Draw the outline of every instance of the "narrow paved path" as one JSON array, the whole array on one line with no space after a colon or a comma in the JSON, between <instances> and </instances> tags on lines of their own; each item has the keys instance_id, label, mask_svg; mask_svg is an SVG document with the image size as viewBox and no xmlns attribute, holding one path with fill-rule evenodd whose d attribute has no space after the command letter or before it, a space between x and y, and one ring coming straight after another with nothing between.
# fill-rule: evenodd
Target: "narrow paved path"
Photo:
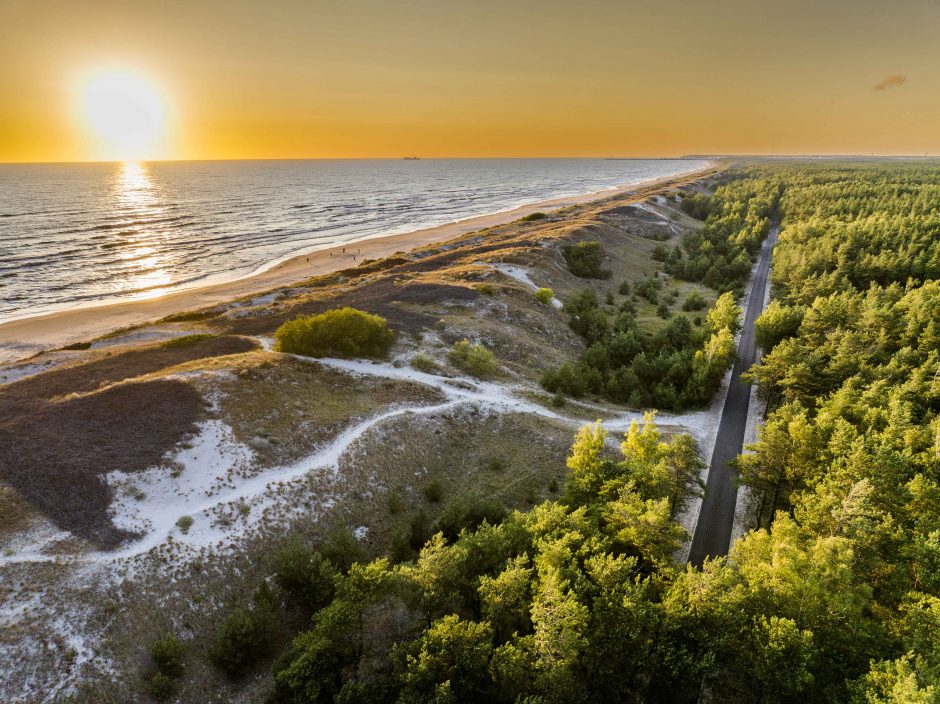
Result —
<instances>
[{"instance_id":1,"label":"narrow paved path","mask_svg":"<svg viewBox=\"0 0 940 704\"><path fill-rule=\"evenodd\" d=\"M693 538L688 560L693 565L700 566L706 557L720 556L728 552L735 513L737 494L736 472L727 464L742 452L750 398L750 387L739 378L755 362L755 320L763 310L766 285L770 267L771 253L780 227L775 221L760 251L758 266L752 280L736 361L733 367L728 392L723 408L712 455L706 488Z\"/></svg>"}]
</instances>

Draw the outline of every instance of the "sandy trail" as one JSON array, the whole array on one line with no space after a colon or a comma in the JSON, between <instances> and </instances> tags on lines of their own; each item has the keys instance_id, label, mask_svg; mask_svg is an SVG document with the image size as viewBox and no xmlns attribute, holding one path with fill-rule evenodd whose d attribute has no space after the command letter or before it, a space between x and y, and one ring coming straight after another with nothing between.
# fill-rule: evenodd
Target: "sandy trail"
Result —
<instances>
[{"instance_id":1,"label":"sandy trail","mask_svg":"<svg viewBox=\"0 0 940 704\"><path fill-rule=\"evenodd\" d=\"M439 391L447 400L435 405L401 405L372 416L350 427L314 453L293 464L266 469L211 494L204 489L219 481L213 465L202 460L187 460L187 449L179 451L173 458L185 466L181 477L202 477L203 482L188 491L176 490L178 480L170 477L165 469L155 468L148 470L157 479L145 488L156 498L134 503L136 525L147 528L144 536L116 551L101 551L65 556L46 553L40 543L28 550L0 557L0 564L26 562L112 563L145 554L172 538L175 544L195 548L209 548L230 535L223 530L211 530L213 511L219 507L240 503L262 505L273 488L319 470L337 473L342 455L374 426L404 415L424 415L444 412L462 405L475 405L483 409L506 413L530 413L576 428L585 424L584 420L568 417L520 397L520 393L533 391L530 387L487 382L467 377L447 378L388 363L324 358L318 359L292 355L301 361L323 365L354 376L365 376L423 384ZM700 444L707 443L714 423L714 412L710 410L681 415L659 414L657 420L661 425L680 426L690 431ZM642 412L623 412L601 420L610 433L624 432L632 422L644 419ZM203 449L211 458L226 457L222 444L209 442ZM183 516L192 517L197 528L184 534L176 522ZM138 475L125 475L119 478L133 484L141 481ZM261 512L252 507L249 519L256 519ZM263 347L270 347L270 339L258 338Z\"/></svg>"}]
</instances>

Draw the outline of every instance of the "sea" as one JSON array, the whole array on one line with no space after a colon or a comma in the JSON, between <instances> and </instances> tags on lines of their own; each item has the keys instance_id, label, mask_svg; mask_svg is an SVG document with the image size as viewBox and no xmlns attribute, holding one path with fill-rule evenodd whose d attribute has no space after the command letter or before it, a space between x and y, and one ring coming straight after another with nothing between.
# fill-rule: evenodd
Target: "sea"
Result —
<instances>
[{"instance_id":1,"label":"sea","mask_svg":"<svg viewBox=\"0 0 940 704\"><path fill-rule=\"evenodd\" d=\"M292 257L328 247L431 227L558 197L582 195L700 169L708 162L691 159L389 159L381 160L210 161L66 164L0 164L0 322L76 307L155 297L170 292L251 276Z\"/></svg>"}]
</instances>

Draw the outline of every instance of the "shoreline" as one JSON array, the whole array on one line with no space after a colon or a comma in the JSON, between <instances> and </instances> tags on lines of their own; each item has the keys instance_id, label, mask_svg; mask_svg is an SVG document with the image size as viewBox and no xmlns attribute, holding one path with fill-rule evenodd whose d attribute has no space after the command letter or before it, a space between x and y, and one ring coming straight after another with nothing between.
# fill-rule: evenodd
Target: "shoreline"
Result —
<instances>
[{"instance_id":1,"label":"shoreline","mask_svg":"<svg viewBox=\"0 0 940 704\"><path fill-rule=\"evenodd\" d=\"M257 295L316 276L355 266L367 259L378 259L453 239L469 233L509 223L534 212L549 211L613 198L633 191L656 188L668 183L702 175L714 169L720 162L710 161L707 165L682 173L617 186L579 195L557 197L440 225L398 234L369 236L305 254L294 255L261 267L252 274L225 282L181 289L155 297L74 307L11 320L0 323L0 365L24 360L41 352L91 340L118 329L149 323L176 313L214 306L252 295ZM344 253L344 249L354 249L356 253Z\"/></svg>"}]
</instances>

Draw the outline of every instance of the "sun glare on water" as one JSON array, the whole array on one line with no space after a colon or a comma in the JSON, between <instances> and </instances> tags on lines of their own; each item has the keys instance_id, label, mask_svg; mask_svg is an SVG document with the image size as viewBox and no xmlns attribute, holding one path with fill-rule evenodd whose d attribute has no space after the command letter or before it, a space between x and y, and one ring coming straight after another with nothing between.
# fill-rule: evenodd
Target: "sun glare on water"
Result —
<instances>
[{"instance_id":1,"label":"sun glare on water","mask_svg":"<svg viewBox=\"0 0 940 704\"><path fill-rule=\"evenodd\" d=\"M165 99L155 84L145 77L135 73L124 71L107 71L91 75L82 83L80 91L80 111L84 124L96 142L96 151L102 158L130 161L159 157L159 151L166 136L167 110Z\"/></svg>"}]
</instances>

